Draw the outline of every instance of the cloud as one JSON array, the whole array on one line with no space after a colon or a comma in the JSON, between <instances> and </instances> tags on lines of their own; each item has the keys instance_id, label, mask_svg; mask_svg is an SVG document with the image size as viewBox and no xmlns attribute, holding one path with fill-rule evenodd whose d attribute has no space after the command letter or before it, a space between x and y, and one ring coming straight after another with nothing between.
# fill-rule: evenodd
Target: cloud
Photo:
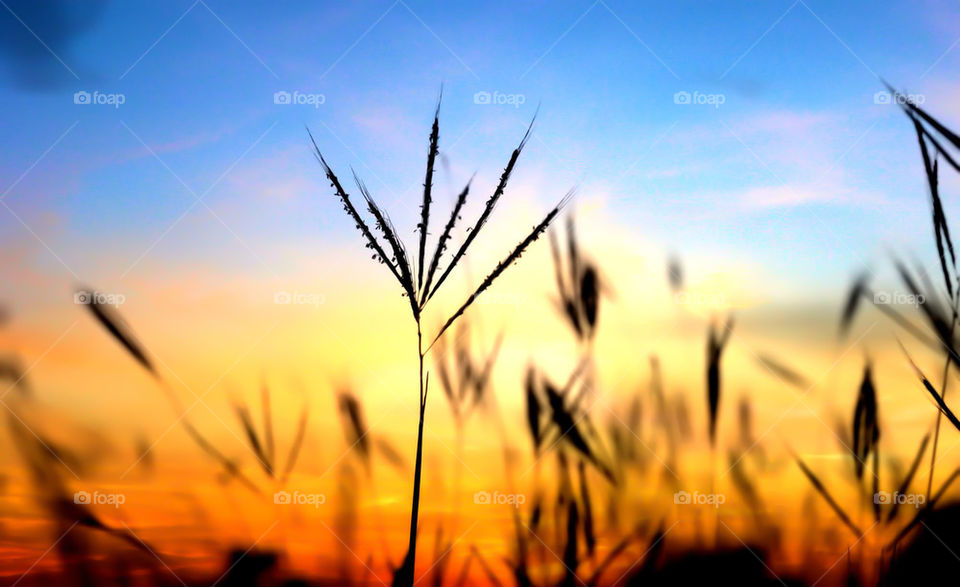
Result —
<instances>
[{"instance_id":1,"label":"cloud","mask_svg":"<svg viewBox=\"0 0 960 587\"><path fill-rule=\"evenodd\" d=\"M72 47L78 36L97 24L107 5L107 0L86 0L79 2L68 0L6 0L5 10L0 10L0 57L6 64L14 86L31 90L47 90L62 87L76 79L75 64L72 59Z\"/></svg>"},{"instance_id":2,"label":"cloud","mask_svg":"<svg viewBox=\"0 0 960 587\"><path fill-rule=\"evenodd\" d=\"M842 185L798 185L784 184L779 186L758 186L750 188L741 194L737 199L741 206L749 209L778 208L817 204L860 205L867 203L880 204L884 199L876 194L862 192Z\"/></svg>"}]
</instances>

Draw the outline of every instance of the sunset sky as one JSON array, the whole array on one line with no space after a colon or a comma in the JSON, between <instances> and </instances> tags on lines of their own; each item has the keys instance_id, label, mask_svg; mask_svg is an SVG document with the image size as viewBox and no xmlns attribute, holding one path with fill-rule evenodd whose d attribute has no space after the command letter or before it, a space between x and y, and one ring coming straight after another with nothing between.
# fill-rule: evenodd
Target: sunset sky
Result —
<instances>
[{"instance_id":1,"label":"sunset sky","mask_svg":"<svg viewBox=\"0 0 960 587\"><path fill-rule=\"evenodd\" d=\"M438 196L445 205L475 171L475 213L539 105L535 131L495 220L503 239L487 235L472 274L483 273L522 231L572 186L592 245L630 298L617 301L640 315L663 290L663 263L670 252L685 259L688 283L722 292L731 308L792 301L821 306L821 320L832 322L850 277L868 268L884 280L888 252L928 259L932 248L924 186L912 131L896 107L878 102L879 76L923 98L927 107L950 122L960 89L948 74L958 64L956 11L944 2L890 4L790 2L636 4L522 2L481 9L400 1L393 3L286 3L283 12L244 2L93 3L63 9L62 24L39 20L26 3L7 3L1 11L4 115L0 132L3 254L9 278L0 286L32 357L40 356L82 316L71 302L74 287L83 284L125 296L123 312L148 340L181 341L167 352L203 353L211 381L276 323L290 327L271 300L275 291L304 291L323 300L318 313L297 307L298 317L320 315L313 337L298 329L291 346L334 354L357 371L377 361L346 342L363 339L377 325L358 310L367 300L400 299L382 267L367 263L354 228L343 216L308 147L308 127L345 182L354 168L403 230L414 230L431 112L443 84ZM522 285L549 270L534 267L502 285L501 298L546 299L549 287ZM381 337L410 336L402 302L377 310L396 319ZM58 343L98 356L82 335L88 320ZM96 93L123 104L75 104L75 92ZM275 104L274 92L298 93L306 104ZM676 93L686 92L709 103L676 104Z\"/></svg>"},{"instance_id":2,"label":"sunset sky","mask_svg":"<svg viewBox=\"0 0 960 587\"><path fill-rule=\"evenodd\" d=\"M229 401L255 392L263 380L278 389L278 415L289 430L306 395L319 421L336 426L329 391L350 385L368 400L370 415L408 451L415 421L415 329L399 290L384 267L372 262L311 153L308 129L351 194L353 168L410 240L417 221L430 122L441 87L440 152L434 191L443 213L474 172L473 200L464 218L474 219L535 113L537 121L512 181L472 259L437 305L449 310L571 187L584 244L610 279L598 345L602 382L615 392L647 382L647 355L660 354L675 386L701 402L703 342L710 315L734 310L743 320L730 370L734 395L778 385L751 362L759 351L785 355L825 387L855 390L864 357L893 348L892 327L875 316L858 323L847 343L836 342L836 321L851 278L869 270L878 288L898 292L889 258L935 259L927 193L913 128L884 92L881 78L911 95L948 125L959 126L960 11L946 0L829 3L821 0L637 2L624 1L455 3L410 0L264 3L194 0L56 3L60 19L41 17L29 0L0 0L0 260L4 267L0 301L10 313L2 350L20 354L43 398L86 426L110 428L125 451L117 470L133 464L131 444L140 434L163 447L176 422L158 389L73 300L75 288L88 286L124 298L120 308L179 395L207 397L196 417L243 454ZM475 340L488 348L499 331L506 334L500 381L513 385L501 401L510 410L520 410L519 376L530 359L566 370L577 353L551 306L552 275L545 243L540 243L472 311L483 318ZM881 388L910 427L900 432L910 445L933 414L902 361L879 366L901 389ZM810 452L827 454L837 448L821 426L850 407L826 394L786 430L812 430ZM672 306L665 263L672 254L682 258L688 288L723 302L703 309ZM793 397L771 393L761 405L761 424L776 421ZM307 469L320 474L340 454L314 431L320 456ZM430 439L450 441L451 423L438 417ZM273 303L278 291L314 301L290 306ZM947 218L960 218L960 206L947 199ZM432 330L445 319L440 310L425 321ZM944 178L945 192L960 187L953 175ZM434 444L436 459L451 458Z\"/></svg>"},{"instance_id":3,"label":"sunset sky","mask_svg":"<svg viewBox=\"0 0 960 587\"><path fill-rule=\"evenodd\" d=\"M893 237L928 244L912 131L895 108L873 103L880 76L911 93L923 94L930 109L949 118L959 90L948 74L957 66L956 11L948 2L888 3L879 11L872 2L699 2L641 5L611 2L511 3L474 9L416 2L286 2L282 12L260 4L188 2L85 4L72 27L31 21L29 9L20 18L49 46L49 52L7 10L3 10L4 109L1 164L4 201L29 229L7 211L2 216L6 248L21 251L32 270L69 280L139 279L161 268L211 267L237 275L276 274L343 241L353 228L343 222L306 144L306 125L338 169L352 165L390 208L399 227L413 226L431 108L444 84L442 148L451 166L438 180L450 193L477 170L481 185L490 185L539 104L539 119L512 197L545 206L575 185L621 226L658 247L698 255L741 259L806 287L849 275ZM322 105L276 105L272 97L277 90L323 95ZM122 106L74 105L76 91L124 95ZM673 96L680 91L724 96L722 105L676 105ZM522 106L474 104L476 91L522 96Z\"/></svg>"}]
</instances>

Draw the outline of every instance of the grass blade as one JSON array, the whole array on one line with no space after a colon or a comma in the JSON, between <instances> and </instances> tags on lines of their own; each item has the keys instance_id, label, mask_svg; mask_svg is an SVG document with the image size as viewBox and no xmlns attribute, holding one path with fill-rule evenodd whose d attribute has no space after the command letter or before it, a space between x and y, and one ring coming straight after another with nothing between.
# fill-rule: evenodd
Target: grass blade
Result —
<instances>
[{"instance_id":1,"label":"grass blade","mask_svg":"<svg viewBox=\"0 0 960 587\"><path fill-rule=\"evenodd\" d=\"M392 466L396 469L402 471L405 467L405 460L398 450L386 438L378 437L375 441L375 446L382 457Z\"/></svg>"},{"instance_id":2,"label":"grass blade","mask_svg":"<svg viewBox=\"0 0 960 587\"><path fill-rule=\"evenodd\" d=\"M803 391L810 389L810 380L794 369L767 354L759 354L756 358L758 362L779 379L794 386Z\"/></svg>"},{"instance_id":3,"label":"grass blade","mask_svg":"<svg viewBox=\"0 0 960 587\"><path fill-rule=\"evenodd\" d=\"M518 260L524 251L543 234L560 211L573 195L572 190L552 209L538 225L534 227L527 237L522 240L509 255L500 262L475 291L446 322L434 339L432 346L443 334L490 285L513 263Z\"/></svg>"},{"instance_id":4,"label":"grass blade","mask_svg":"<svg viewBox=\"0 0 960 587\"><path fill-rule=\"evenodd\" d=\"M401 284L409 300L415 320L419 317L419 312L411 268L402 242L397 235L397 231L390 220L388 215L378 207L363 183L354 172L354 179L368 206L368 209L373 216L377 227L384 236L393 251L393 260L400 272Z\"/></svg>"},{"instance_id":5,"label":"grass blade","mask_svg":"<svg viewBox=\"0 0 960 587\"><path fill-rule=\"evenodd\" d=\"M960 431L960 421L945 403L941 396L919 368L907 352L901 343L901 348L913 368L915 373L921 381L925 388L935 401L941 413Z\"/></svg>"},{"instance_id":6,"label":"grass blade","mask_svg":"<svg viewBox=\"0 0 960 587\"><path fill-rule=\"evenodd\" d=\"M791 450L794 458L799 467L817 492L821 495L838 517L854 534L858 539L863 536L863 532L850 518L831 495L820 480L795 453L794 455Z\"/></svg>"},{"instance_id":7,"label":"grass blade","mask_svg":"<svg viewBox=\"0 0 960 587\"><path fill-rule=\"evenodd\" d=\"M957 148L960 149L960 137L954 133L918 106L911 100L899 93L888 84L884 82L890 92L897 98L897 102L905 111L914 113L920 117L929 124L948 140Z\"/></svg>"},{"instance_id":8,"label":"grass blade","mask_svg":"<svg viewBox=\"0 0 960 587\"><path fill-rule=\"evenodd\" d=\"M721 335L716 332L715 326L711 323L708 339L707 357L708 361L707 372L708 410L708 430L711 446L715 445L718 410L721 397L721 388L720 365L722 354L731 334L733 326L733 319L729 317Z\"/></svg>"},{"instance_id":9,"label":"grass blade","mask_svg":"<svg viewBox=\"0 0 960 587\"><path fill-rule=\"evenodd\" d=\"M532 439L535 452L539 452L542 437L542 433L540 425L541 403L537 392L536 383L536 374L533 367L529 365L525 380L526 414L528 429Z\"/></svg>"},{"instance_id":10,"label":"grass blade","mask_svg":"<svg viewBox=\"0 0 960 587\"><path fill-rule=\"evenodd\" d=\"M428 232L430 208L432 199L431 195L435 160L438 152L439 118L440 103L442 99L442 87L438 100L431 132L425 176L423 198L421 209L421 220L417 227L420 233L418 256L418 276L417 287L423 289L423 272L427 232Z\"/></svg>"},{"instance_id":11,"label":"grass blade","mask_svg":"<svg viewBox=\"0 0 960 587\"><path fill-rule=\"evenodd\" d=\"M946 287L951 299L953 298L953 287L947 264L944 248L944 240L946 242L955 271L956 269L956 260L952 242L939 194L937 161L935 159L931 162L922 127L918 121L914 119L915 128L930 192L935 238L939 259Z\"/></svg>"},{"instance_id":12,"label":"grass blade","mask_svg":"<svg viewBox=\"0 0 960 587\"><path fill-rule=\"evenodd\" d=\"M422 287L420 302L421 309L425 304L434 278L439 265L440 260L447 247L447 243L451 237L451 232L459 219L469 193L470 188L473 178L472 177L457 198L449 219L443 231L438 239L437 245L432 258L425 283Z\"/></svg>"},{"instance_id":13,"label":"grass blade","mask_svg":"<svg viewBox=\"0 0 960 587\"><path fill-rule=\"evenodd\" d=\"M234 404L234 409L243 427L252 451L266 474L272 478L274 474L272 468L259 437L254 426L249 410L245 404L238 402Z\"/></svg>"},{"instance_id":14,"label":"grass blade","mask_svg":"<svg viewBox=\"0 0 960 587\"><path fill-rule=\"evenodd\" d=\"M585 465L581 459L578 469L580 485L581 499L583 506L583 528L585 543L587 550L587 554L591 557L595 554L597 541L594 528L594 519L592 509L588 483L587 484Z\"/></svg>"},{"instance_id":15,"label":"grass blade","mask_svg":"<svg viewBox=\"0 0 960 587\"><path fill-rule=\"evenodd\" d=\"M871 451L875 451L880 433L878 421L878 412L875 389L872 378L871 367L868 363L864 368L863 376L854 413L852 428L853 432L853 445L852 449L856 475L858 479L862 479L865 463Z\"/></svg>"},{"instance_id":16,"label":"grass blade","mask_svg":"<svg viewBox=\"0 0 960 587\"><path fill-rule=\"evenodd\" d=\"M373 258L386 265L401 285L405 284L397 267L392 263L384 250L360 215L342 186L339 180L325 160L308 128L308 134L315 150L314 154L322 166L327 177L346 211L367 241L366 247L372 249L375 253Z\"/></svg>"},{"instance_id":17,"label":"grass blade","mask_svg":"<svg viewBox=\"0 0 960 587\"><path fill-rule=\"evenodd\" d=\"M130 354L140 365L156 378L160 378L153 365L142 348L135 335L119 314L108 305L97 303L94 295L86 305L97 320ZM87 288L81 288L77 292L86 292L95 290Z\"/></svg>"},{"instance_id":18,"label":"grass blade","mask_svg":"<svg viewBox=\"0 0 960 587\"><path fill-rule=\"evenodd\" d=\"M285 483L294 469L296 465L306 433L309 414L308 404L304 402L298 422L294 439L289 450L283 472L280 479L281 483Z\"/></svg>"},{"instance_id":19,"label":"grass blade","mask_svg":"<svg viewBox=\"0 0 960 587\"><path fill-rule=\"evenodd\" d=\"M360 403L355 396L346 391L341 391L338 400L342 420L348 443L352 447L357 447L365 463L369 469L370 457L370 445Z\"/></svg>"},{"instance_id":20,"label":"grass blade","mask_svg":"<svg viewBox=\"0 0 960 587\"><path fill-rule=\"evenodd\" d=\"M262 414L265 446L264 451L270 465L272 470L276 462L275 457L275 442L269 389L265 382L264 382L261 388L261 396Z\"/></svg>"},{"instance_id":21,"label":"grass blade","mask_svg":"<svg viewBox=\"0 0 960 587\"><path fill-rule=\"evenodd\" d=\"M906 475L897 490L897 494L904 494L909 487L918 469L930 438L930 433L927 433L922 440L914 459ZM894 499L892 507L886 519L886 524L894 520L899 512L899 502Z\"/></svg>"},{"instance_id":22,"label":"grass blade","mask_svg":"<svg viewBox=\"0 0 960 587\"><path fill-rule=\"evenodd\" d=\"M529 138L536 116L534 116L518 147L514 150L502 174L499 182L492 196L488 200L479 218L456 253L448 266L442 274L428 296L428 300L434 295L465 253L487 221L495 206L505 189L517 160Z\"/></svg>"},{"instance_id":23,"label":"grass blade","mask_svg":"<svg viewBox=\"0 0 960 587\"><path fill-rule=\"evenodd\" d=\"M682 264L679 258L675 256L671 256L668 260L668 264L667 268L668 272L668 282L673 293L677 293L683 290L684 286L684 280Z\"/></svg>"},{"instance_id":24,"label":"grass blade","mask_svg":"<svg viewBox=\"0 0 960 587\"><path fill-rule=\"evenodd\" d=\"M566 532L566 540L563 555L563 561L566 571L566 584L572 585L576 577L576 569L579 565L578 549L579 543L578 537L579 519L579 512L577 506L576 501L571 499L568 508Z\"/></svg>"},{"instance_id":25,"label":"grass blade","mask_svg":"<svg viewBox=\"0 0 960 587\"><path fill-rule=\"evenodd\" d=\"M857 277L854 281L848 294L840 322L839 333L841 338L845 337L849 330L861 299L866 293L868 277L865 273Z\"/></svg>"}]
</instances>

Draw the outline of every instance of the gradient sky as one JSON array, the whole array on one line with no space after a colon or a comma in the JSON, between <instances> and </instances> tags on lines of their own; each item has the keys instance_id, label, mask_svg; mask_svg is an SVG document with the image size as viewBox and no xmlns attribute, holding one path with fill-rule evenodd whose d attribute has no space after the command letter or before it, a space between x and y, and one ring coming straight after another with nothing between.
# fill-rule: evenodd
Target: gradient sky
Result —
<instances>
[{"instance_id":1,"label":"gradient sky","mask_svg":"<svg viewBox=\"0 0 960 587\"><path fill-rule=\"evenodd\" d=\"M893 289L887 254L935 260L926 188L913 130L896 106L883 102L881 77L912 94L948 126L960 127L960 13L955 2L805 0L637 2L606 0L568 2L286 1L167 0L162 2L86 0L0 0L0 264L0 301L12 311L8 349L21 355L43 399L73 421L115 434L126 451L141 436L166 451L169 436L186 439L156 386L71 299L78 283L125 295L123 310L180 396L199 393L209 400L193 414L212 438L231 442L230 455L245 455L228 400L271 382L283 431L291 430L304 396L315 398L307 473L323 476L339 452L332 395L302 393L352 384L367 403L372 427L412 449L415 368L410 317L386 271L368 260L360 237L341 210L309 148L308 128L346 185L352 166L408 236L416 224L432 112L442 85L441 149L434 194L444 207L476 171L472 219L537 111L535 130L493 220L448 290L468 286L463 274L481 274L574 185L583 243L611 279L596 346L602 391L633 391L648 381L646 356L659 353L670 389L689 393L702 420L703 340L711 308L678 308L669 296L664 260L678 253L692 290L725 296L727 309L742 310L724 376L730 384L723 429L742 394L759 398L758 423L787 423L784 435L827 459L837 450L826 420L849 413L865 355L893 342L891 325L861 317L848 341L836 342L836 318L851 276L868 268ZM531 358L557 374L576 362L578 349L546 303L554 281L543 243L497 283L478 323L482 343L510 326L497 372L500 400L521 430L519 378ZM908 365L898 360L877 363L884 417L897 420L884 442L908 447L933 418ZM769 374L758 374L754 349L772 350L818 382L803 410ZM453 428L442 401L430 404L427 458L445 460ZM271 297L280 290L321 296L316 308L276 306ZM960 218L955 177L942 178L948 219ZM122 105L74 103L78 92L121 99ZM276 92L310 96L316 104L275 104ZM404 504L408 483L398 481L388 498ZM456 291L433 305L448 308L463 299ZM136 462L132 449L116 460L121 471ZM682 92L710 103L676 103ZM42 412L31 425L58 427ZM495 443L489 430L469 442ZM479 104L487 94L508 103Z\"/></svg>"},{"instance_id":2,"label":"gradient sky","mask_svg":"<svg viewBox=\"0 0 960 587\"><path fill-rule=\"evenodd\" d=\"M329 301L361 302L386 291L400 299L382 268L367 263L355 228L345 220L308 147L307 126L344 180L353 166L404 231L414 227L432 109L443 84L438 192L449 199L475 171L482 203L539 104L536 127L496 220L517 235L572 186L579 186L577 209L585 214L593 248L614 264L622 293L664 287L663 261L670 251L683 255L692 284L719 273L711 288L735 286L749 298L818 301L834 315L853 273L887 267L887 250L930 260L932 244L924 182L912 129L894 105L875 103L881 77L923 98L928 110L956 125L959 16L951 2L821 2L814 0L747 2L504 2L471 6L417 1L265 3L206 1L51 3L54 13L39 14L31 2L3 0L0 7L0 125L0 235L7 274L0 292L26 324L47 329L22 347L38 356L78 318L68 300L77 282L142 298L123 309L154 341L166 336L172 354L199 345L210 363L204 386L261 337L271 320L242 331L246 312L269 305L269 292L319 286ZM73 103L78 91L123 95L122 106ZM324 96L322 105L273 103L277 91ZM677 92L720 97L721 105L674 103ZM340 305L325 308L337 337L350 327ZM363 313L366 319L406 320L399 306ZM476 104L477 92L505 95L522 104ZM387 357L356 346L354 369ZM202 342L205 324L216 322L221 343ZM101 335L96 349L76 340L73 345L96 355L109 346ZM484 258L494 260L508 245L494 239ZM327 348L312 338L303 353ZM947 198L948 217L960 213Z\"/></svg>"},{"instance_id":3,"label":"gradient sky","mask_svg":"<svg viewBox=\"0 0 960 587\"><path fill-rule=\"evenodd\" d=\"M264 3L210 1L90 3L86 9L55 2L63 22L47 23L24 2L6 2L0 14L4 34L0 182L5 202L39 238L35 238L7 209L0 216L5 241L22 241L31 264L72 279L105 278L183 259L257 273L286 262L281 248L340 237L353 228L341 220L307 148L304 126L309 126L336 167L352 165L392 210L400 227L412 222L431 112L440 84L444 84L442 148L449 158L451 173L441 172L439 183L451 192L474 171L491 183L539 104L539 119L517 181L527 183L541 208L576 184L584 200L598 200L615 221L668 251L748 260L804 284L849 275L883 243L916 232L915 246L930 242L916 150L909 126L895 108L873 103L879 76L925 97L931 110L950 120L959 89L951 74L960 60L956 46L960 16L948 2L692 2L664 3L588 2L514 2L471 7L427 2L284 2L282 11ZM123 106L74 105L73 93L80 90L124 94ZM272 94L280 90L324 95L323 105L275 105ZM673 98L678 90L723 95L723 105L676 105ZM523 105L476 105L473 94L480 91L523 95ZM204 230L172 229L137 265L133 265L188 208L182 224L202 223Z\"/></svg>"}]
</instances>

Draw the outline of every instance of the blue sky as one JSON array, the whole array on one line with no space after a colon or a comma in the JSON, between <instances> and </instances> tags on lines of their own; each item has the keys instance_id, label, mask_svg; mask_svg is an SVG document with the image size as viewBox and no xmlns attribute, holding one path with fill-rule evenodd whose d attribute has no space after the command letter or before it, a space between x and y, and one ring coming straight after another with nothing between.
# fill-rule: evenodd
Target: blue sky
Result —
<instances>
[{"instance_id":1,"label":"blue sky","mask_svg":"<svg viewBox=\"0 0 960 587\"><path fill-rule=\"evenodd\" d=\"M952 73L960 62L960 15L948 2L824 2L815 0L746 2L512 2L475 4L420 2L170 2L51 3L56 19L24 3L5 0L0 12L3 45L0 190L9 209L0 209L2 237L28 267L67 279L107 279L186 263L251 273L275 271L289 262L290 251L329 246L354 238L307 148L306 126L310 128L333 164L348 178L351 165L390 208L398 225L412 229L433 105L443 83L441 148L450 165L439 172L438 184L448 194L478 171L478 186L491 187L539 103L537 125L516 179L523 197L542 210L576 184L582 201L600 206L609 220L658 249L722 264L727 259L743 260L815 290L837 286L864 263L876 263L887 245L902 246L927 259L931 241L922 176L911 128L893 106L874 103L880 76L923 97L930 110L951 122L960 87ZM73 103L77 91L124 96L120 106ZM274 104L278 90L322 97L322 104ZM678 91L723 104L676 104ZM488 92L504 104L476 104L477 92Z\"/></svg>"}]
</instances>

